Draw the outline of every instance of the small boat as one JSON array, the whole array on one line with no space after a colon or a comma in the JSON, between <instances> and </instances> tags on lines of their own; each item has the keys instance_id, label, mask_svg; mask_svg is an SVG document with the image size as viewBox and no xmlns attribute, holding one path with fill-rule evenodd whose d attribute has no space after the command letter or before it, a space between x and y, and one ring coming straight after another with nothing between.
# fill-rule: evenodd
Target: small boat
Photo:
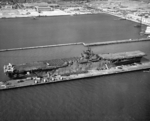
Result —
<instances>
[{"instance_id":1,"label":"small boat","mask_svg":"<svg viewBox=\"0 0 150 121\"><path fill-rule=\"evenodd\" d=\"M126 18L121 18L118 20L126 20Z\"/></svg>"},{"instance_id":2,"label":"small boat","mask_svg":"<svg viewBox=\"0 0 150 121\"><path fill-rule=\"evenodd\" d=\"M139 28L143 26L141 24L137 24L133 26Z\"/></svg>"},{"instance_id":3,"label":"small boat","mask_svg":"<svg viewBox=\"0 0 150 121\"><path fill-rule=\"evenodd\" d=\"M116 20L126 20L126 18L119 18L117 19L113 19Z\"/></svg>"},{"instance_id":4,"label":"small boat","mask_svg":"<svg viewBox=\"0 0 150 121\"><path fill-rule=\"evenodd\" d=\"M142 71L145 72L149 73L150 71L149 69L147 70Z\"/></svg>"},{"instance_id":5,"label":"small boat","mask_svg":"<svg viewBox=\"0 0 150 121\"><path fill-rule=\"evenodd\" d=\"M36 18L38 17L33 17L34 20L38 19Z\"/></svg>"}]
</instances>

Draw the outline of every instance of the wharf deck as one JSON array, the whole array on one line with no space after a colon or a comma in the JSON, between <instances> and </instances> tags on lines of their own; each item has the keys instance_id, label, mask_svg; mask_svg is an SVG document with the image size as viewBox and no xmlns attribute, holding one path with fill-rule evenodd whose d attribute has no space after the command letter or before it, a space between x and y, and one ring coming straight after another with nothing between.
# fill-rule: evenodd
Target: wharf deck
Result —
<instances>
[{"instance_id":1,"label":"wharf deck","mask_svg":"<svg viewBox=\"0 0 150 121\"><path fill-rule=\"evenodd\" d=\"M55 82L66 81L78 79L85 78L93 77L98 76L113 74L120 73L135 71L142 70L150 69L150 62L144 62L146 63L139 64L135 63L137 64L131 65L119 66L104 70L90 70L86 73L77 74L73 74L69 76L60 76L54 80L48 79L50 80L45 81L45 80L40 81L40 83L35 83L35 80L31 79L32 78L22 79L10 80L6 83L10 85L6 85L5 83L1 82L0 83L0 90L14 88L29 86L43 84L51 83Z\"/></svg>"}]
</instances>

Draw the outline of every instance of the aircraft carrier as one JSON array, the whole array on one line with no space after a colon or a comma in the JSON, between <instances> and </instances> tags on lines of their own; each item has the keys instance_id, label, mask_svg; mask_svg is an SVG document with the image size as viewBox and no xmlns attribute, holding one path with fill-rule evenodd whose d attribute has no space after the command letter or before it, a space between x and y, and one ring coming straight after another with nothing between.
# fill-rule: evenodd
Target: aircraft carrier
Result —
<instances>
[{"instance_id":1,"label":"aircraft carrier","mask_svg":"<svg viewBox=\"0 0 150 121\"><path fill-rule=\"evenodd\" d=\"M138 50L136 51L127 52L113 53L99 54L95 54L89 47L87 50L83 51L79 57L74 57L58 59L39 61L14 65L10 63L8 65L4 65L4 72L9 78L9 80L4 82L0 82L0 89L7 89L35 85L44 84L63 81L67 81L76 79L85 78L104 75L120 73L139 70L148 69L150 68L150 62L141 62L141 59L146 55L145 53Z\"/></svg>"}]
</instances>

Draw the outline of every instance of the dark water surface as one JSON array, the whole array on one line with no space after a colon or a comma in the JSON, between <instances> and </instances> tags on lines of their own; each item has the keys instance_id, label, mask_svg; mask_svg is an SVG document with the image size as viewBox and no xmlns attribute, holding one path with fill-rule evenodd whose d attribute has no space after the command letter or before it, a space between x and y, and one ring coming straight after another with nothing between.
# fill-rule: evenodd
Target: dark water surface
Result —
<instances>
[{"instance_id":1,"label":"dark water surface","mask_svg":"<svg viewBox=\"0 0 150 121\"><path fill-rule=\"evenodd\" d=\"M0 91L0 121L48 121L121 121L150 121L150 72L137 71L135 72L120 74L98 77L65 82L31 87L15 89L14 90ZM102 14L103 15L96 15L74 16L72 17L68 16L58 17L40 18L35 21L29 18L25 19L12 19L0 20L0 48L10 48L28 46L51 44L69 43L76 42L83 42L87 43L89 42L106 41L118 39L139 38L139 30L133 27L135 23L128 21L115 21L115 17ZM82 45L77 45L73 46L69 46L38 49L16 51L0 52L0 76L2 80L7 80L3 73L3 65L9 62L16 63L20 63L41 60L74 56L78 56L81 51L85 49ZM150 59L150 41L144 42L128 43L104 46L92 47L92 50L97 53L119 52L136 50L140 50L148 54L145 58Z\"/></svg>"},{"instance_id":2,"label":"dark water surface","mask_svg":"<svg viewBox=\"0 0 150 121\"><path fill-rule=\"evenodd\" d=\"M33 18L15 19L0 19L0 38L1 40L0 45L0 49L5 48L13 48L20 47L33 46L42 45L53 44L68 43L83 42L87 43L104 41L117 40L121 39L138 38L142 36L139 36L140 29L134 27L135 23L134 23L130 21L121 20L123 21L116 20L116 17L104 14L100 14L96 15L92 15L72 16L66 16L54 17L40 18L36 20L32 19ZM142 28L145 29L145 26Z\"/></svg>"}]
</instances>

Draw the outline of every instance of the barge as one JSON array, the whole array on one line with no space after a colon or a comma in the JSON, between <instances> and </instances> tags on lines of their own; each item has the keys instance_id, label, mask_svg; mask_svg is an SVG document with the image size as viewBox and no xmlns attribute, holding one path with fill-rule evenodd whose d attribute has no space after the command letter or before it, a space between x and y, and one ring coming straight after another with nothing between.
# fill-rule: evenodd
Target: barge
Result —
<instances>
[{"instance_id":1,"label":"barge","mask_svg":"<svg viewBox=\"0 0 150 121\"><path fill-rule=\"evenodd\" d=\"M9 80L7 81L0 82L0 89L7 89L35 85L44 84L56 82L73 80L78 79L105 75L119 73L128 72L132 71L149 69L150 67L150 62L141 62L141 59L146 55L144 52L138 51L125 52L115 53L100 54L96 54L89 48L85 51L82 52L80 57L75 57L59 59L47 60L28 63L18 64L19 65L14 65L10 63L8 65L4 65L4 72L9 78Z\"/></svg>"}]
</instances>

